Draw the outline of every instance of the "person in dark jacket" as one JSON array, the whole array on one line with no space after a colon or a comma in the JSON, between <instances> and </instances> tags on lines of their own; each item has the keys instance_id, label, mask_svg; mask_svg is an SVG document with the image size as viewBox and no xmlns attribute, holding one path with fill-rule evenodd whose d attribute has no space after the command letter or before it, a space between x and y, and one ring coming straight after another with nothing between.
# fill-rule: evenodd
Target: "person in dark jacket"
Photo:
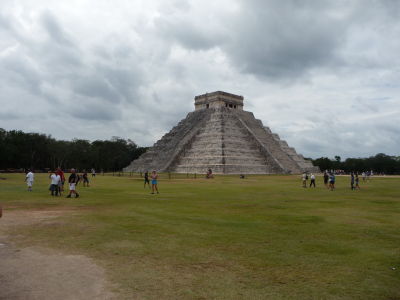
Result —
<instances>
[{"instance_id":1,"label":"person in dark jacket","mask_svg":"<svg viewBox=\"0 0 400 300\"><path fill-rule=\"evenodd\" d=\"M76 171L75 169L71 169L71 173L68 179L69 187L70 192L69 193L67 197L67 198L71 198L71 195L75 195L75 198L78 198L79 196L79 195L76 190L76 186L79 181L79 177L76 173Z\"/></svg>"},{"instance_id":2,"label":"person in dark jacket","mask_svg":"<svg viewBox=\"0 0 400 300\"><path fill-rule=\"evenodd\" d=\"M329 188L328 186L329 176L327 171L325 171L323 177L324 185L327 187L325 188Z\"/></svg>"},{"instance_id":3,"label":"person in dark jacket","mask_svg":"<svg viewBox=\"0 0 400 300\"><path fill-rule=\"evenodd\" d=\"M354 190L355 189L354 185L355 179L354 172L351 172L350 176L350 180L351 190Z\"/></svg>"},{"instance_id":4,"label":"person in dark jacket","mask_svg":"<svg viewBox=\"0 0 400 300\"><path fill-rule=\"evenodd\" d=\"M144 188L146 187L146 183L150 189L150 184L148 171L147 170L144 174Z\"/></svg>"},{"instance_id":5,"label":"person in dark jacket","mask_svg":"<svg viewBox=\"0 0 400 300\"><path fill-rule=\"evenodd\" d=\"M82 176L83 182L83 187L89 187L89 182L88 175L85 169L84 172Z\"/></svg>"}]
</instances>

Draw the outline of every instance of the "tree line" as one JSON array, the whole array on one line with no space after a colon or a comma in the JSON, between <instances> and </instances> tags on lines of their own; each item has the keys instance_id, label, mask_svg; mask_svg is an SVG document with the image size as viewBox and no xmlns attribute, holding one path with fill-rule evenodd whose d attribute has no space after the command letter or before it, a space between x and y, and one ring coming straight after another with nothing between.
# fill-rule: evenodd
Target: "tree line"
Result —
<instances>
[{"instance_id":1,"label":"tree line","mask_svg":"<svg viewBox=\"0 0 400 300\"><path fill-rule=\"evenodd\" d=\"M342 170L347 173L354 172L360 172L373 170L374 173L389 174L400 174L400 156L391 156L381 153L372 156L367 158L347 158L346 160L342 161L340 156L335 156L333 160L327 157L323 157L315 159L312 159L312 163L317 166L322 170Z\"/></svg>"},{"instance_id":2,"label":"tree line","mask_svg":"<svg viewBox=\"0 0 400 300\"><path fill-rule=\"evenodd\" d=\"M133 160L137 158L148 149L146 148L137 146L132 140L115 137L109 140L97 140L92 142L87 140L79 139L75 139L71 141L61 140L57 140L49 135L34 133L27 133L17 130L6 131L0 127L0 170L15 169L33 169L37 170L54 169L59 166L64 169L76 168L80 170L94 168L99 171L117 171L127 166Z\"/></svg>"},{"instance_id":3,"label":"tree line","mask_svg":"<svg viewBox=\"0 0 400 300\"><path fill-rule=\"evenodd\" d=\"M118 171L127 166L133 160L137 158L148 149L146 148L137 146L132 140L115 137L109 140L98 140L91 142L87 140L79 139L75 139L71 141L57 140L48 135L36 133L27 133L17 130L6 131L0 127L0 170L15 169L27 169L29 168L38 170L53 169L59 166L64 169L75 168L81 170L94 168L99 171ZM340 155L333 158L323 157L311 160L313 164L323 170L343 170L348 173L353 171L360 172L372 170L376 173L393 174L400 174L400 156L390 156L382 153L366 158L348 158L342 162Z\"/></svg>"}]
</instances>

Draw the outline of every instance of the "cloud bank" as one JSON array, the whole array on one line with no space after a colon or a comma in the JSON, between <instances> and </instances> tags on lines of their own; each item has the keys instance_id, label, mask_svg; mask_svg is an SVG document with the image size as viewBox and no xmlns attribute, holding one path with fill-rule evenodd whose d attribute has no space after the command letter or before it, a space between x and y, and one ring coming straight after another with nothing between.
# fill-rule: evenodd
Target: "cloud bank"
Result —
<instances>
[{"instance_id":1,"label":"cloud bank","mask_svg":"<svg viewBox=\"0 0 400 300\"><path fill-rule=\"evenodd\" d=\"M0 15L0 128L48 133L59 139L105 139L115 136L130 138L140 145L151 145L189 112L193 109L193 99L195 95L220 89L245 96L245 109L254 112L256 117L307 157L333 156L352 157L373 155L380 152L399 156L400 128L397 124L400 113L399 85L400 77L400 3L396 1L263 1L259 0L185 1L181 0L153 1L67 1L34 0L19 1L3 0Z\"/></svg>"}]
</instances>

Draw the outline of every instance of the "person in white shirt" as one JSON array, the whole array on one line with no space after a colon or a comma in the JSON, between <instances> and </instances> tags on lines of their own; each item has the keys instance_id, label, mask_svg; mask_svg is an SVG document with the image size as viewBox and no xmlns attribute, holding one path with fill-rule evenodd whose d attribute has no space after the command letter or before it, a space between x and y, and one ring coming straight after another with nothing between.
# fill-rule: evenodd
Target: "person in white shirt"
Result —
<instances>
[{"instance_id":1,"label":"person in white shirt","mask_svg":"<svg viewBox=\"0 0 400 300\"><path fill-rule=\"evenodd\" d=\"M311 174L310 179L311 179L309 187L311 187L313 185L315 189L315 175L313 174Z\"/></svg>"},{"instance_id":2,"label":"person in white shirt","mask_svg":"<svg viewBox=\"0 0 400 300\"><path fill-rule=\"evenodd\" d=\"M28 191L32 191L32 187L34 180L34 173L30 170L29 169L27 175L26 173L25 182L26 182L28 187Z\"/></svg>"},{"instance_id":3,"label":"person in white shirt","mask_svg":"<svg viewBox=\"0 0 400 300\"><path fill-rule=\"evenodd\" d=\"M305 172L302 174L302 178L303 188L306 188L307 186L307 182L308 176Z\"/></svg>"},{"instance_id":4,"label":"person in white shirt","mask_svg":"<svg viewBox=\"0 0 400 300\"><path fill-rule=\"evenodd\" d=\"M362 177L364 183L366 180L366 172L362 172Z\"/></svg>"},{"instance_id":5,"label":"person in white shirt","mask_svg":"<svg viewBox=\"0 0 400 300\"><path fill-rule=\"evenodd\" d=\"M60 175L56 174L53 171L50 176L51 182L50 189L52 197L53 196L57 196L59 195L58 190L59 190L58 187L61 180L61 179Z\"/></svg>"}]
</instances>

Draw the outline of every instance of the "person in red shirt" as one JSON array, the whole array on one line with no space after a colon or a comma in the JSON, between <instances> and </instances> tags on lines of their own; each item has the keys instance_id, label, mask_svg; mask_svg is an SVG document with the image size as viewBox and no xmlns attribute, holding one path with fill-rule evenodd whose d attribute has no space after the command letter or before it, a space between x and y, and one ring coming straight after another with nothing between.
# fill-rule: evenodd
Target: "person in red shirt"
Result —
<instances>
[{"instance_id":1,"label":"person in red shirt","mask_svg":"<svg viewBox=\"0 0 400 300\"><path fill-rule=\"evenodd\" d=\"M56 170L55 174L60 176L61 179L59 183L59 193L61 196L61 192L64 191L64 186L65 178L64 173L60 167L59 166Z\"/></svg>"}]
</instances>

